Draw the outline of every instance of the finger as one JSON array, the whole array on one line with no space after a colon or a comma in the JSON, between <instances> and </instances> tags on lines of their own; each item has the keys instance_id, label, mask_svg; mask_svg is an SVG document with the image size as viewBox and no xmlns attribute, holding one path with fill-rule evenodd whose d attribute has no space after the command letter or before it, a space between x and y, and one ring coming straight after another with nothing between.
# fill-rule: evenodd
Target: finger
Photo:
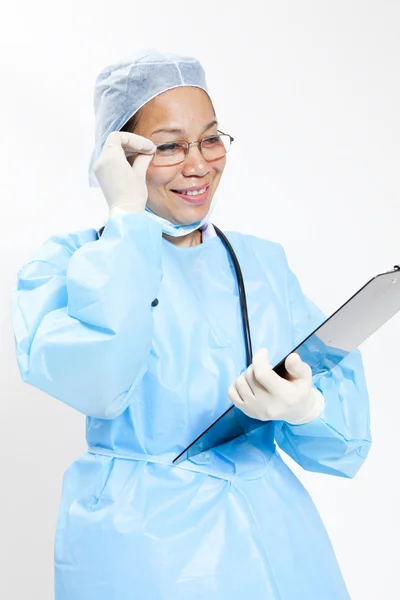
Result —
<instances>
[{"instance_id":1,"label":"finger","mask_svg":"<svg viewBox=\"0 0 400 600\"><path fill-rule=\"evenodd\" d=\"M139 135L127 132L111 132L108 137L104 145L105 149L122 148L125 154L136 153L154 154L156 147L154 143L149 139Z\"/></svg>"},{"instance_id":2,"label":"finger","mask_svg":"<svg viewBox=\"0 0 400 600\"><path fill-rule=\"evenodd\" d=\"M144 177L151 162L153 158L153 155L143 154L138 154L135 158L131 166L133 171L139 175Z\"/></svg>"},{"instance_id":3,"label":"finger","mask_svg":"<svg viewBox=\"0 0 400 600\"><path fill-rule=\"evenodd\" d=\"M243 374L243 375L247 382L250 388L253 393L254 396L258 388L260 388L260 386L256 379L254 375L254 368L252 364L246 369L246 370Z\"/></svg>"},{"instance_id":4,"label":"finger","mask_svg":"<svg viewBox=\"0 0 400 600\"><path fill-rule=\"evenodd\" d=\"M260 360L264 361L265 363L270 365L269 357L269 353L267 348L263 347L261 347L255 354L253 358L253 362L256 357Z\"/></svg>"},{"instance_id":5,"label":"finger","mask_svg":"<svg viewBox=\"0 0 400 600\"><path fill-rule=\"evenodd\" d=\"M254 355L252 360L253 372L256 380L262 383L259 379L263 374L272 369L272 367L269 361L269 356L267 348L260 348Z\"/></svg>"},{"instance_id":6,"label":"finger","mask_svg":"<svg viewBox=\"0 0 400 600\"><path fill-rule=\"evenodd\" d=\"M229 388L227 393L229 398L234 405L240 408L244 405L244 403L237 390L234 384L232 384Z\"/></svg>"},{"instance_id":7,"label":"finger","mask_svg":"<svg viewBox=\"0 0 400 600\"><path fill-rule=\"evenodd\" d=\"M258 383L271 393L277 393L281 388L282 382L282 378L274 372L268 358L268 353L265 348L261 348L254 356L252 361L254 376Z\"/></svg>"},{"instance_id":8,"label":"finger","mask_svg":"<svg viewBox=\"0 0 400 600\"><path fill-rule=\"evenodd\" d=\"M121 137L121 145L126 152L129 151L154 154L156 150L156 145L149 139L139 135L126 132L120 133Z\"/></svg>"},{"instance_id":9,"label":"finger","mask_svg":"<svg viewBox=\"0 0 400 600\"><path fill-rule=\"evenodd\" d=\"M252 404L249 404L243 401L238 392L234 384L232 384L228 390L228 395L233 405L237 408L242 412L252 418Z\"/></svg>"},{"instance_id":10,"label":"finger","mask_svg":"<svg viewBox=\"0 0 400 600\"><path fill-rule=\"evenodd\" d=\"M254 400L255 397L253 392L246 379L244 373L235 380L234 384L240 396L245 403Z\"/></svg>"},{"instance_id":11,"label":"finger","mask_svg":"<svg viewBox=\"0 0 400 600\"><path fill-rule=\"evenodd\" d=\"M294 380L304 379L311 376L311 370L308 364L302 361L300 357L297 353L292 353L286 358L285 363L285 367L289 377L289 380L293 381Z\"/></svg>"}]
</instances>

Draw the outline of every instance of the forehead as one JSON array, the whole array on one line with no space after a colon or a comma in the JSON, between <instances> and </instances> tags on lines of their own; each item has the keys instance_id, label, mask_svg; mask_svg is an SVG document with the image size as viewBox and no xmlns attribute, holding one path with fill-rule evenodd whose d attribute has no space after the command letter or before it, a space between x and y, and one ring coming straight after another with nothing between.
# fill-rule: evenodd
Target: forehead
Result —
<instances>
[{"instance_id":1,"label":"forehead","mask_svg":"<svg viewBox=\"0 0 400 600\"><path fill-rule=\"evenodd\" d=\"M145 131L149 134L160 128L174 128L183 132L195 129L196 127L203 128L215 118L213 106L207 93L203 89L192 87L182 87L169 90L157 96L147 103L141 110L138 129L145 135Z\"/></svg>"}]
</instances>

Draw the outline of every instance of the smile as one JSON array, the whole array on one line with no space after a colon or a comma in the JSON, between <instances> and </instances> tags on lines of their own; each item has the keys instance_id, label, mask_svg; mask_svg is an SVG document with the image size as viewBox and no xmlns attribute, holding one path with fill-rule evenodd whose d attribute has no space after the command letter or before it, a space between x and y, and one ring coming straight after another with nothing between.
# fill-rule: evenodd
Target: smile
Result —
<instances>
[{"instance_id":1,"label":"smile","mask_svg":"<svg viewBox=\"0 0 400 600\"><path fill-rule=\"evenodd\" d=\"M184 190L172 190L174 193L184 200L192 204L201 204L205 202L208 198L209 194L209 190L210 184L208 184L202 187L191 188Z\"/></svg>"}]
</instances>

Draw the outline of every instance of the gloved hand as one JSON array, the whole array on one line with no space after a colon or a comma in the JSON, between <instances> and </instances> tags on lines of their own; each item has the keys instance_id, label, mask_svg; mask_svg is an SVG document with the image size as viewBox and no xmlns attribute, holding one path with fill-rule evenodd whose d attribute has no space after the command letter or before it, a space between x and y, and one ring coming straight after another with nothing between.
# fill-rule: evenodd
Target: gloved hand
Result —
<instances>
[{"instance_id":1,"label":"gloved hand","mask_svg":"<svg viewBox=\"0 0 400 600\"><path fill-rule=\"evenodd\" d=\"M93 169L110 209L110 216L121 213L130 212L140 212L144 210L148 197L146 182L146 172L156 148L155 144L147 138L127 132L111 132L104 145L102 152ZM131 166L126 157L138 152Z\"/></svg>"},{"instance_id":2,"label":"gloved hand","mask_svg":"<svg viewBox=\"0 0 400 600\"><path fill-rule=\"evenodd\" d=\"M310 367L302 361L297 353L290 354L285 361L285 367L288 374L288 379L283 378L274 372L268 358L268 351L262 347L254 356L252 363L245 372L238 377L228 390L228 395L233 404L250 417L265 421L272 420L282 420L294 425L305 424L317 418L322 412L324 408L324 399L322 393L312 386L312 372Z\"/></svg>"}]
</instances>

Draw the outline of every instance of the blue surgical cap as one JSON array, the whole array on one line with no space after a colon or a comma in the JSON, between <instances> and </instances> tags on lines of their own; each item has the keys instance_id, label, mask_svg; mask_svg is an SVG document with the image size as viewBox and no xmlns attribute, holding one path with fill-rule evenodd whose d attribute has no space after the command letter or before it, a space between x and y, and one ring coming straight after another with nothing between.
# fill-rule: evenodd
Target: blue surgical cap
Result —
<instances>
[{"instance_id":1,"label":"blue surgical cap","mask_svg":"<svg viewBox=\"0 0 400 600\"><path fill-rule=\"evenodd\" d=\"M105 67L96 78L94 94L95 128L95 147L90 161L89 172L89 183L91 187L98 187L98 183L93 171L93 167L100 155L104 144L109 134L113 131L119 131L126 123L142 106L161 93L174 88L186 86L192 86L200 88L207 92L205 73L200 63L195 58L173 54L167 54L161 53L156 50L148 50L140 53L127 60Z\"/></svg>"}]
</instances>

